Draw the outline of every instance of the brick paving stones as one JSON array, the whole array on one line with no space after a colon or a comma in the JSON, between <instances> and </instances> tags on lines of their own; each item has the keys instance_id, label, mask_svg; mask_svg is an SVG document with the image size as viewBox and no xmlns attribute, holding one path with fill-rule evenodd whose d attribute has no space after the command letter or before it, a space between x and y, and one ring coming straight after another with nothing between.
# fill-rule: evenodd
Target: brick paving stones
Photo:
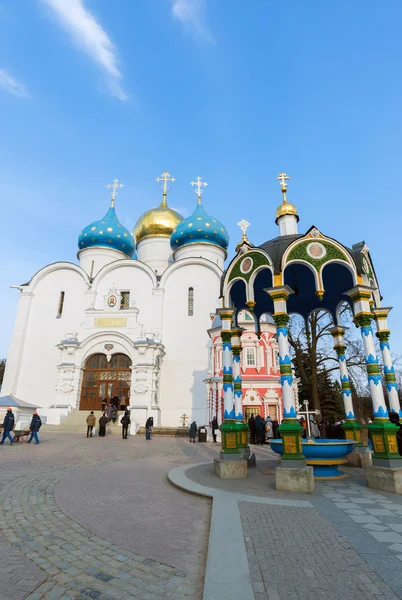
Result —
<instances>
[{"instance_id":1,"label":"brick paving stones","mask_svg":"<svg viewBox=\"0 0 402 600\"><path fill-rule=\"evenodd\" d=\"M78 435L47 434L39 446L5 446L1 449L2 475L0 482L0 529L5 535L1 549L9 558L0 562L0 600L59 600L98 598L102 600L144 600L201 598L209 526L210 504L208 500L182 494L166 482L166 473L174 464L206 459L211 454L200 446L190 447L187 440L157 439L150 444L138 437L123 442L119 436L111 436L106 439L83 439ZM100 531L94 531L98 522Z\"/></svg>"}]
</instances>

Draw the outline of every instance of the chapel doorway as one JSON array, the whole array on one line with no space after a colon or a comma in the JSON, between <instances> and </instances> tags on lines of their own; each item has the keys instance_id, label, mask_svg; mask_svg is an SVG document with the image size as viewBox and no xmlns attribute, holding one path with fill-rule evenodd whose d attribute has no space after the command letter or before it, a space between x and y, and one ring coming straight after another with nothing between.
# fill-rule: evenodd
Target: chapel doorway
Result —
<instances>
[{"instance_id":1,"label":"chapel doorway","mask_svg":"<svg viewBox=\"0 0 402 600\"><path fill-rule=\"evenodd\" d=\"M88 358L85 364L79 409L84 411L97 410L102 410L102 399L106 396L109 400L115 396L120 397L120 407L129 404L129 398L131 375L131 360L126 354L114 354L108 362L106 355L102 354L94 354Z\"/></svg>"},{"instance_id":2,"label":"chapel doorway","mask_svg":"<svg viewBox=\"0 0 402 600\"><path fill-rule=\"evenodd\" d=\"M246 407L245 410L245 422L247 423L249 418L252 416L257 417L255 416L260 415L260 407L256 406L252 407Z\"/></svg>"}]
</instances>

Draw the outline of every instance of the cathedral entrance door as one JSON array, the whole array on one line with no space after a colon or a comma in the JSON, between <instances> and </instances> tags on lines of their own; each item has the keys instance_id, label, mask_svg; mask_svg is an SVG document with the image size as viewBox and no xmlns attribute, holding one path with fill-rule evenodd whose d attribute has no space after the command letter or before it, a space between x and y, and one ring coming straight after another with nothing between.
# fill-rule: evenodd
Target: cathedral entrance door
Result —
<instances>
[{"instance_id":1,"label":"cathedral entrance door","mask_svg":"<svg viewBox=\"0 0 402 600\"><path fill-rule=\"evenodd\" d=\"M106 355L100 354L95 354L88 358L85 364L81 394L80 409L86 411L102 409L102 399L105 397L111 398L117 396L124 399L121 403L127 404L128 402L131 374L131 359L127 356L123 354L114 354L108 363Z\"/></svg>"}]
</instances>

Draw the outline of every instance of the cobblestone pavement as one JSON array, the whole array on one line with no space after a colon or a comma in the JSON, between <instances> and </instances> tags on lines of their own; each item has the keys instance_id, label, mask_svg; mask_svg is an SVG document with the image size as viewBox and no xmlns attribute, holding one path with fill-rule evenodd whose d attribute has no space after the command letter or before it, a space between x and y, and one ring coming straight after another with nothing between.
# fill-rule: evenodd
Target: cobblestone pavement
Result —
<instances>
[{"instance_id":1,"label":"cobblestone pavement","mask_svg":"<svg viewBox=\"0 0 402 600\"><path fill-rule=\"evenodd\" d=\"M377 573L374 569L370 567L326 519L313 510L305 508L281 507L245 502L240 502L239 505L253 585L255 600L340 600L396 600L401 597L396 595Z\"/></svg>"},{"instance_id":2,"label":"cobblestone pavement","mask_svg":"<svg viewBox=\"0 0 402 600\"><path fill-rule=\"evenodd\" d=\"M201 597L209 529L210 503L207 499L183 494L166 482L166 473L174 466L188 462L198 462L210 459L210 451L203 446L191 445L185 440L155 438L151 443L137 437L124 441L117 435L88 439L76 434L48 434L43 435L43 442L39 446L22 444L1 447L0 456L1 463L0 494L0 529L4 535L2 553L7 555L7 562L1 561L0 576L0 600L43 600L71 599L128 600L189 599Z\"/></svg>"}]
</instances>

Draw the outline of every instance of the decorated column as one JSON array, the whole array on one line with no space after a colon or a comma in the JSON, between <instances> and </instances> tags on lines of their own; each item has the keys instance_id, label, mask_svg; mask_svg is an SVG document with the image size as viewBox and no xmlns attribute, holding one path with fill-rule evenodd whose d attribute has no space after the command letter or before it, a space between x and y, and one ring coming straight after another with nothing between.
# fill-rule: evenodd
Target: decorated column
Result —
<instances>
[{"instance_id":1,"label":"decorated column","mask_svg":"<svg viewBox=\"0 0 402 600\"><path fill-rule=\"evenodd\" d=\"M248 426L243 421L242 392L242 382L240 362L241 346L241 339L242 329L233 329L231 333L231 340L233 360L233 372L234 394L234 405L235 419L238 432L237 437L237 441L238 447L241 452L248 447L248 443L247 439L248 435Z\"/></svg>"},{"instance_id":2,"label":"decorated column","mask_svg":"<svg viewBox=\"0 0 402 600\"><path fill-rule=\"evenodd\" d=\"M344 340L345 328L340 326L335 326L329 330L334 340L334 348L338 357L340 376L346 421L343 426L346 435L346 439L354 440L361 444L361 432L362 426L355 419L349 375L346 362L345 353L346 347L344 344Z\"/></svg>"},{"instance_id":3,"label":"decorated column","mask_svg":"<svg viewBox=\"0 0 402 600\"><path fill-rule=\"evenodd\" d=\"M345 293L352 299L354 306L355 322L361 329L361 333L364 346L365 358L369 386L372 399L374 420L368 427L373 445L373 464L380 466L402 466L402 458L398 452L396 436L397 427L389 421L382 385L382 380L379 368L371 322L373 315L371 311L370 303L373 289L366 286L357 286Z\"/></svg>"},{"instance_id":4,"label":"decorated column","mask_svg":"<svg viewBox=\"0 0 402 600\"><path fill-rule=\"evenodd\" d=\"M398 386L396 379L395 372L391 355L389 342L390 332L387 323L387 317L392 307L386 308L372 309L376 323L377 329L376 335L380 341L380 346L382 354L384 371L384 375L388 396L390 410L397 413L402 418L402 412L399 399L398 390Z\"/></svg>"},{"instance_id":5,"label":"decorated column","mask_svg":"<svg viewBox=\"0 0 402 600\"><path fill-rule=\"evenodd\" d=\"M274 303L274 311L273 318L276 325L278 341L279 351L280 376L282 389L282 396L284 404L284 422L279 428L283 442L283 449L282 460L297 460L304 461L304 457L302 453L302 445L301 436L302 428L296 418L296 411L295 398L293 384L293 378L292 365L290 355L288 337L288 328L289 316L287 313L287 299L293 292L289 286L272 287L265 290L271 297Z\"/></svg>"},{"instance_id":6,"label":"decorated column","mask_svg":"<svg viewBox=\"0 0 402 600\"><path fill-rule=\"evenodd\" d=\"M222 435L222 442L221 455L238 454L237 429L235 419L234 400L233 377L232 354L231 340L232 334L231 329L234 310L228 308L218 309L218 313L221 319L222 325L221 335L223 346L222 352L223 358L223 381L224 403L224 421L220 428Z\"/></svg>"}]
</instances>

